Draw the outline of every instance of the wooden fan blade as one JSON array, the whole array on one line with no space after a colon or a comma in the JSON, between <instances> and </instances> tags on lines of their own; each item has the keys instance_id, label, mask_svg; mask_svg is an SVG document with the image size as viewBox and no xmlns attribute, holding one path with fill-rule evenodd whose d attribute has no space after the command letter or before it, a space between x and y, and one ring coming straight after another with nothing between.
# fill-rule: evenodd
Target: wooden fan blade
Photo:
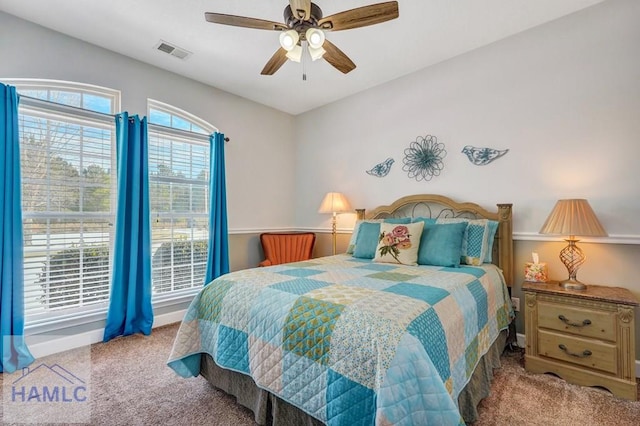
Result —
<instances>
[{"instance_id":1,"label":"wooden fan blade","mask_svg":"<svg viewBox=\"0 0 640 426\"><path fill-rule=\"evenodd\" d=\"M273 75L287 60L286 56L287 52L284 48L280 47L275 53L269 60L261 72L262 75Z\"/></svg>"},{"instance_id":2,"label":"wooden fan blade","mask_svg":"<svg viewBox=\"0 0 640 426\"><path fill-rule=\"evenodd\" d=\"M206 12L205 14L205 18L208 22L233 26L257 29L283 31L288 29L288 27L281 23L265 20L240 16Z\"/></svg>"},{"instance_id":3,"label":"wooden fan blade","mask_svg":"<svg viewBox=\"0 0 640 426\"><path fill-rule=\"evenodd\" d=\"M295 17L302 20L307 20L310 18L311 2L310 0L289 0L291 10L294 16Z\"/></svg>"},{"instance_id":4,"label":"wooden fan blade","mask_svg":"<svg viewBox=\"0 0 640 426\"><path fill-rule=\"evenodd\" d=\"M346 74L356 68L356 66L347 55L342 52L341 50L328 40L325 40L323 47L326 52L323 57L327 62L343 73Z\"/></svg>"},{"instance_id":5,"label":"wooden fan blade","mask_svg":"<svg viewBox=\"0 0 640 426\"><path fill-rule=\"evenodd\" d=\"M318 26L325 30L337 31L344 30L372 25L398 18L399 14L398 5L398 1L390 1L366 6L345 11L323 18L318 21Z\"/></svg>"}]
</instances>

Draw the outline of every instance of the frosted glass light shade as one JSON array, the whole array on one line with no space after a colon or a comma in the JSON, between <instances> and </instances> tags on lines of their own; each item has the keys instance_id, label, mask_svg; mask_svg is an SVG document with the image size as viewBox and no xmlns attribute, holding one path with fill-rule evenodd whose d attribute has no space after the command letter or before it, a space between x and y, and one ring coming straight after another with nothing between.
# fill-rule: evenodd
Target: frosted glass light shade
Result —
<instances>
[{"instance_id":1,"label":"frosted glass light shade","mask_svg":"<svg viewBox=\"0 0 640 426\"><path fill-rule=\"evenodd\" d=\"M302 50L301 46L297 45L295 45L291 50L287 52L286 57L291 60L295 62L301 62L302 54Z\"/></svg>"},{"instance_id":2,"label":"frosted glass light shade","mask_svg":"<svg viewBox=\"0 0 640 426\"><path fill-rule=\"evenodd\" d=\"M296 46L299 40L299 34L294 30L288 30L281 33L279 37L280 44L285 50L290 51Z\"/></svg>"},{"instance_id":3,"label":"frosted glass light shade","mask_svg":"<svg viewBox=\"0 0 640 426\"><path fill-rule=\"evenodd\" d=\"M309 44L308 49L308 50L312 60L314 61L318 59L321 59L326 52L322 47L316 48L314 48L310 45Z\"/></svg>"},{"instance_id":4,"label":"frosted glass light shade","mask_svg":"<svg viewBox=\"0 0 640 426\"><path fill-rule=\"evenodd\" d=\"M305 32L305 37L310 47L316 49L321 48L324 43L325 39L325 35L323 31L317 28L310 28Z\"/></svg>"}]
</instances>

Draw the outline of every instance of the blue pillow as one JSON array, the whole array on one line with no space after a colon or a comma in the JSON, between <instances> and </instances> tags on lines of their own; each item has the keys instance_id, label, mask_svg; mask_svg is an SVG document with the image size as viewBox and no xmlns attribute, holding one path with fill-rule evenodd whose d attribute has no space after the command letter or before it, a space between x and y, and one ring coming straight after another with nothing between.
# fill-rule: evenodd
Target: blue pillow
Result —
<instances>
[{"instance_id":1,"label":"blue pillow","mask_svg":"<svg viewBox=\"0 0 640 426\"><path fill-rule=\"evenodd\" d=\"M459 267L461 258L460 254L463 240L467 226L465 222L446 224L434 224L425 222L425 227L422 234L418 254L418 264L423 265L429 265L449 267Z\"/></svg>"},{"instance_id":2,"label":"blue pillow","mask_svg":"<svg viewBox=\"0 0 640 426\"><path fill-rule=\"evenodd\" d=\"M463 222L467 224L465 235L463 239L461 251L461 263L471 265L478 266L485 262L486 254L488 250L488 233L489 224L487 219L450 218L439 218L435 220L437 224L447 224Z\"/></svg>"},{"instance_id":3,"label":"blue pillow","mask_svg":"<svg viewBox=\"0 0 640 426\"><path fill-rule=\"evenodd\" d=\"M379 241L380 231L380 223L366 222L362 222L360 225L355 245L353 256L357 258L374 259L376 250Z\"/></svg>"},{"instance_id":4,"label":"blue pillow","mask_svg":"<svg viewBox=\"0 0 640 426\"><path fill-rule=\"evenodd\" d=\"M495 236L499 223L498 221L488 220L488 249L485 255L484 262L487 263L492 263L492 255Z\"/></svg>"},{"instance_id":5,"label":"blue pillow","mask_svg":"<svg viewBox=\"0 0 640 426\"><path fill-rule=\"evenodd\" d=\"M412 222L416 222L420 221L424 222L425 226L425 227L431 224L433 224L437 223L436 219L424 217L417 217L413 219Z\"/></svg>"}]
</instances>

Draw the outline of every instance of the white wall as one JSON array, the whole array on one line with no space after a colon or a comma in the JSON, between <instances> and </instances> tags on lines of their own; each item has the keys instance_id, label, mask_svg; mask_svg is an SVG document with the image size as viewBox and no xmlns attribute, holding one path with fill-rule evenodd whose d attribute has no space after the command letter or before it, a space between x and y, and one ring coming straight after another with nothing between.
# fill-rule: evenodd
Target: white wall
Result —
<instances>
[{"instance_id":1,"label":"white wall","mask_svg":"<svg viewBox=\"0 0 640 426\"><path fill-rule=\"evenodd\" d=\"M179 107L211 123L232 140L226 146L226 161L229 228L234 231L290 227L294 223L293 204L295 174L294 163L295 141L293 137L293 116L228 93L44 28L0 12L0 78L43 78L81 82L120 90L122 95L122 109L134 114L146 115L146 98L151 98ZM254 210L259 206L259 214Z\"/></svg>"},{"instance_id":2,"label":"white wall","mask_svg":"<svg viewBox=\"0 0 640 426\"><path fill-rule=\"evenodd\" d=\"M637 142L640 131L640 55L636 54L640 33L640 1L612 0L297 117L281 112L46 29L0 12L0 78L51 78L96 84L122 90L122 109L144 115L147 96L177 106L211 122L233 140L227 146L227 170L230 225L231 230L256 230L297 226L307 228L328 227L330 217L317 214L317 208L326 190L345 191L354 206L371 208L410 193L443 193L462 200L474 200L491 209L497 202L514 202L516 235L536 234L558 197L587 197L611 235L640 238L640 188L636 182L640 176L636 162L640 149ZM403 152L417 136L436 135L447 149L443 174L428 182L411 180L402 169ZM466 145L510 149L506 156L486 166L473 166L460 151ZM366 175L365 170L390 156L396 160L391 173L383 179ZM349 229L354 217L344 214L338 225ZM254 206L260 206L260 214L255 214Z\"/></svg>"},{"instance_id":3,"label":"white wall","mask_svg":"<svg viewBox=\"0 0 640 426\"><path fill-rule=\"evenodd\" d=\"M331 218L316 212L324 193L331 190L345 193L355 208L374 208L405 195L423 193L445 194L459 201L474 201L493 211L497 202L514 203L515 279L512 295L522 298L523 268L532 251L540 251L541 259L549 263L551 279L565 279L568 275L557 254L564 245L559 238L541 238L538 232L555 203L559 198L587 198L611 237L590 240L607 244L579 243L588 258L577 277L587 283L628 288L640 300L637 263L640 246L640 29L640 0L610 0L587 9L296 117L297 155L296 224L307 229L328 228ZM405 149L417 136L435 135L447 150L442 174L428 182L411 180L402 169ZM461 152L465 145L511 150L505 156L485 166L473 166ZM396 159L390 174L384 178L369 177L365 171L388 157ZM352 227L355 215L338 215L338 227L346 231ZM640 308L636 308L636 341L640 342ZM517 319L518 332L524 333L523 320ZM635 357L640 360L640 344Z\"/></svg>"},{"instance_id":4,"label":"white wall","mask_svg":"<svg viewBox=\"0 0 640 426\"><path fill-rule=\"evenodd\" d=\"M304 227L328 226L329 218L316 213L322 195L329 190L344 192L356 207L371 208L394 200L403 195L418 193L446 194L461 201L475 201L487 208L494 208L497 202L514 203L514 230L517 235L537 233L558 198L587 198L610 234L640 241L640 168L637 163L640 153L640 2L636 0L611 0L472 52L296 117L296 134L298 139L296 213L297 223ZM447 151L443 173L428 182L411 180L402 169L403 153L416 136L436 135ZM509 154L485 166L474 166L461 151L465 145L509 149ZM395 163L387 178L368 176L364 171L388 157L394 157ZM339 227L348 228L354 217L347 215L340 218ZM353 78L367 70L355 69Z\"/></svg>"}]
</instances>

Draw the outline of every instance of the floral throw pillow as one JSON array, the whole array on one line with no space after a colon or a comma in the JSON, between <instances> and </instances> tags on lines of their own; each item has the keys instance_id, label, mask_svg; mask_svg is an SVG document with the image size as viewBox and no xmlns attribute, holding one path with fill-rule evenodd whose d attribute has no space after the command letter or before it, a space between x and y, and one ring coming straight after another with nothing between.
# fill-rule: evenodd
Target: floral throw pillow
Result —
<instances>
[{"instance_id":1,"label":"floral throw pillow","mask_svg":"<svg viewBox=\"0 0 640 426\"><path fill-rule=\"evenodd\" d=\"M419 245L424 225L424 222L415 222L417 223L401 224L384 223L380 224L380 233L375 255L374 262L391 263L410 265L417 265L417 260Z\"/></svg>"},{"instance_id":2,"label":"floral throw pillow","mask_svg":"<svg viewBox=\"0 0 640 426\"><path fill-rule=\"evenodd\" d=\"M359 232L362 227L362 223L380 223L384 222L400 224L400 223L404 224L412 222L410 217L405 217L403 218L393 218L377 219L357 220L355 224L353 232L348 246L346 252L348 254L354 254L356 245L358 238ZM372 256L370 259L374 258Z\"/></svg>"}]
</instances>

